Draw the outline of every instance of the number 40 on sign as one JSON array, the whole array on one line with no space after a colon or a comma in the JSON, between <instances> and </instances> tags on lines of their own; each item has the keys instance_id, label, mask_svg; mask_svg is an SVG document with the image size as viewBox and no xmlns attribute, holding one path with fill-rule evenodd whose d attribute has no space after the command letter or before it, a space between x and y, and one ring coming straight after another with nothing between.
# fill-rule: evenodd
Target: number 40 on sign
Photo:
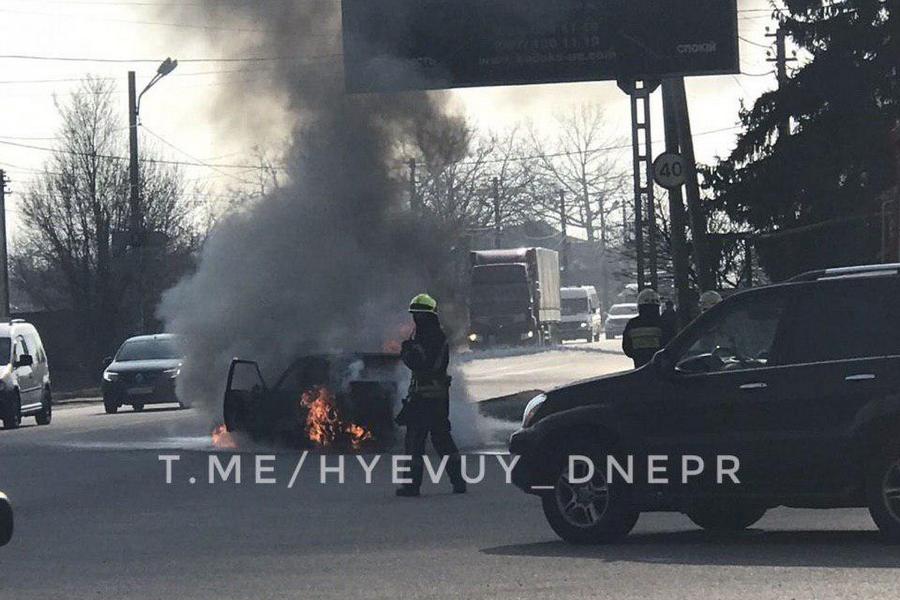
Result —
<instances>
[{"instance_id":1,"label":"number 40 on sign","mask_svg":"<svg viewBox=\"0 0 900 600\"><path fill-rule=\"evenodd\" d=\"M672 189L677 188L685 183L686 171L686 167L684 158L681 154L675 153L663 153L657 157L653 164L653 177L655 182L662 187L666 189Z\"/></svg>"}]
</instances>

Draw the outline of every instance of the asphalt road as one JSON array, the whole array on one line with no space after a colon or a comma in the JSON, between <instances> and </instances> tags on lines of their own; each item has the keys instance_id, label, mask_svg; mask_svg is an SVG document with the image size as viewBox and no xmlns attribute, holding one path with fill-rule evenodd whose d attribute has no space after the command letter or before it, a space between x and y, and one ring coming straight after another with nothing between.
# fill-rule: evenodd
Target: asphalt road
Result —
<instances>
[{"instance_id":1,"label":"asphalt road","mask_svg":"<svg viewBox=\"0 0 900 600\"><path fill-rule=\"evenodd\" d=\"M460 356L457 362L464 376L470 394L476 401L510 394L529 389L548 389L578 380L632 368L633 362L621 353L621 340L604 340L594 343L567 343L560 350L544 351L516 349L472 352Z\"/></svg>"},{"instance_id":2,"label":"asphalt road","mask_svg":"<svg viewBox=\"0 0 900 600\"><path fill-rule=\"evenodd\" d=\"M450 495L448 485L427 486L421 499L396 499L390 479L390 455L380 458L369 485L356 457L346 457L343 485L333 472L322 485L320 455L308 454L291 486L300 456L296 453L277 454L274 473L260 473L276 483L255 484L255 453L239 453L241 483L209 479L211 456L225 465L235 453L210 453L208 432L215 419L198 410L151 410L107 416L98 404L58 410L50 427L29 426L0 434L0 485L15 503L17 526L14 542L0 550L0 599L112 598L183 599L274 598L577 598L900 598L900 548L882 545L865 510L806 511L779 509L771 511L751 532L720 537L701 532L677 513L643 515L630 539L608 547L572 547L558 541L545 523L538 501L507 485L495 455L484 455L486 478L465 496ZM554 365L562 353L575 359L577 349L547 354L496 358L497 378L487 377L491 367L473 362L464 368L483 375L483 385L507 386L504 375L539 369L542 358ZM160 454L174 456L170 484ZM468 463L471 476L478 472L475 456ZM326 456L327 466L337 466L337 456Z\"/></svg>"}]
</instances>

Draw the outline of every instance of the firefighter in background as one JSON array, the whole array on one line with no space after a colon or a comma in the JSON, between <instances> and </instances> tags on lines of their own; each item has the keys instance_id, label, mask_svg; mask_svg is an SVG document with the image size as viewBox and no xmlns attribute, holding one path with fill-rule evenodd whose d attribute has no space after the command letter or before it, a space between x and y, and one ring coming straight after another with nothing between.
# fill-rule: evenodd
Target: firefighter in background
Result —
<instances>
[{"instance_id":1,"label":"firefighter in background","mask_svg":"<svg viewBox=\"0 0 900 600\"><path fill-rule=\"evenodd\" d=\"M650 362L655 353L661 349L670 341L672 334L664 324L660 312L660 297L656 291L648 288L641 291L638 297L638 308L639 314L628 322L623 334L623 349L625 354L633 359L635 368L639 368Z\"/></svg>"},{"instance_id":2,"label":"firefighter in background","mask_svg":"<svg viewBox=\"0 0 900 600\"><path fill-rule=\"evenodd\" d=\"M426 294L421 294L412 299L409 309L415 323L415 332L412 338L402 343L401 358L412 373L408 397L397 420L399 424L406 426L405 453L413 457L411 473L412 483L403 485L396 492L398 496L413 497L419 495L422 481L426 440L430 436L433 447L440 456L448 456L447 470L455 493L465 493L466 485L461 475L461 461L458 449L452 437L449 416L449 398L450 378L447 374L449 362L449 344L438 320L436 300Z\"/></svg>"},{"instance_id":3,"label":"firefighter in background","mask_svg":"<svg viewBox=\"0 0 900 600\"><path fill-rule=\"evenodd\" d=\"M665 300L665 307L661 315L661 319L663 326L665 336L669 339L673 338L679 330L678 321L678 315L674 306L674 302L670 299Z\"/></svg>"},{"instance_id":4,"label":"firefighter in background","mask_svg":"<svg viewBox=\"0 0 900 600\"><path fill-rule=\"evenodd\" d=\"M699 302L701 314L707 311L722 302L723 300L722 296L717 291L706 291L701 294Z\"/></svg>"}]
</instances>

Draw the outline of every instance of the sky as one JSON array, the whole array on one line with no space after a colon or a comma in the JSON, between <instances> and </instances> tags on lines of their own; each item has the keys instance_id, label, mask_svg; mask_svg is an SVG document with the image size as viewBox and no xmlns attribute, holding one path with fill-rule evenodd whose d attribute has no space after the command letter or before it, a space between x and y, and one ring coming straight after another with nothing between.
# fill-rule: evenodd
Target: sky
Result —
<instances>
[{"instance_id":1,"label":"sky","mask_svg":"<svg viewBox=\"0 0 900 600\"><path fill-rule=\"evenodd\" d=\"M55 101L64 99L87 74L114 79L127 126L127 70L136 70L139 90L151 79L159 62L170 56L182 61L178 68L144 96L141 109L142 144L152 144L168 159L182 161L187 184L204 189L194 200L206 203L229 187L257 186L254 147L279 148L283 138L277 128L246 135L247 128L231 126L216 115L214 98L227 80L239 80L252 95L255 80L264 75L246 64L190 62L201 58L229 58L218 44L214 49L206 42L209 32L223 36L233 34L216 23L165 17L164 8L174 0L0 0L0 151L0 165L10 181L6 215L12 243L19 228L17 208L19 197L38 173L55 141L60 123ZM743 74L688 78L686 83L697 157L701 162L727 155L734 143L740 102L750 105L756 97L777 85L765 52L772 45L765 28L775 29L768 0L738 0L741 67ZM483 130L501 131L529 121L551 136L556 117L584 104L600 105L606 115L607 139L630 140L629 101L613 82L586 83L466 89L452 92L453 108L464 113ZM658 91L652 98L654 155L662 151L661 99ZM122 130L123 141L127 141L127 129Z\"/></svg>"}]
</instances>

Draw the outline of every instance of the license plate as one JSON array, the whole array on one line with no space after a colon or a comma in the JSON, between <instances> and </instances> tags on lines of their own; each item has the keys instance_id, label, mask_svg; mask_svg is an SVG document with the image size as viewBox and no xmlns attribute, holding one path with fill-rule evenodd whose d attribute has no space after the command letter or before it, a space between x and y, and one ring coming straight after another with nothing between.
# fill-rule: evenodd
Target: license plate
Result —
<instances>
[{"instance_id":1,"label":"license plate","mask_svg":"<svg viewBox=\"0 0 900 600\"><path fill-rule=\"evenodd\" d=\"M128 389L128 395L147 395L153 393L153 386L145 386L143 387L136 387Z\"/></svg>"}]
</instances>

